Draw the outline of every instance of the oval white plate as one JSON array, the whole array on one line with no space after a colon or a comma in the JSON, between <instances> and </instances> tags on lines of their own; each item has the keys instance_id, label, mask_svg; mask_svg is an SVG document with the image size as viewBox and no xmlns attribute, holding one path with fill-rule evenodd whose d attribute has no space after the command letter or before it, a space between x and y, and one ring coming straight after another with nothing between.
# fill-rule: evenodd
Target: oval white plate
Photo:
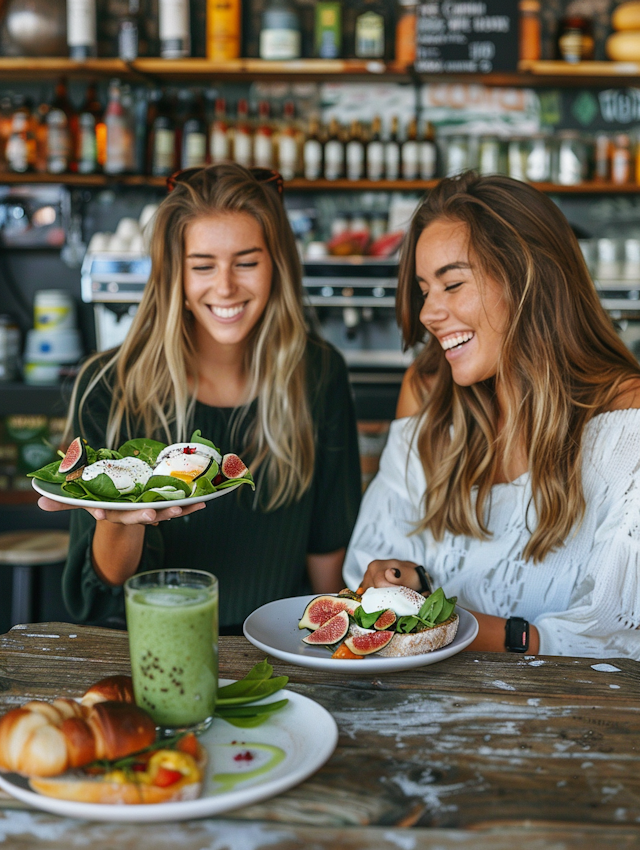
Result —
<instances>
[{"instance_id":1,"label":"oval white plate","mask_svg":"<svg viewBox=\"0 0 640 850\"><path fill-rule=\"evenodd\" d=\"M305 629L301 630L297 626L306 606L315 596L311 595L281 599L265 604L250 614L244 622L243 631L248 640L260 649L282 660L298 665L330 672L340 671L367 675L377 672L394 672L429 665L445 659L461 651L473 641L478 632L478 622L471 613L457 606L455 610L460 619L457 635L452 643L438 650L413 656L384 658L375 655L365 656L363 660L333 659L327 649L302 643L302 638L309 632Z\"/></svg>"},{"instance_id":2,"label":"oval white plate","mask_svg":"<svg viewBox=\"0 0 640 850\"><path fill-rule=\"evenodd\" d=\"M61 486L52 482L45 482L32 479L32 486L38 493L60 503L78 507L111 510L141 510L147 508L158 510L169 507L188 505L194 503L205 502L225 495L236 490L241 484L225 488L200 497L195 496L172 500L164 500L156 502L117 502L80 499L66 495L61 491Z\"/></svg>"},{"instance_id":3,"label":"oval white plate","mask_svg":"<svg viewBox=\"0 0 640 850\"><path fill-rule=\"evenodd\" d=\"M338 738L337 725L331 714L313 700L289 690L283 690L262 702L269 702L288 698L290 703L258 727L242 729L216 718L209 730L199 738L209 755L202 795L196 800L150 805L116 805L73 802L46 797L31 790L26 779L13 773L0 774L0 787L16 798L38 809L59 815L89 820L121 822L155 822L184 820L221 814L274 796L300 783L320 768L334 752ZM217 791L212 778L215 771L216 749L233 742L249 750L252 744L264 744L278 747L285 752L284 759L267 773L248 778L229 791ZM242 760L237 763L239 772L248 764ZM220 685L229 684L232 680L220 679Z\"/></svg>"}]
</instances>

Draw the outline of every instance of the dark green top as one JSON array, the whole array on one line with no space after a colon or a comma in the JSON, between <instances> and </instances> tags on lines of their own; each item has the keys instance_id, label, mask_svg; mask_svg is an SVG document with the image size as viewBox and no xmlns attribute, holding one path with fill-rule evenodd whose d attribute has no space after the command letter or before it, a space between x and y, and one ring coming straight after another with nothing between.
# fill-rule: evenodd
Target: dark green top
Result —
<instances>
[{"instance_id":1,"label":"dark green top","mask_svg":"<svg viewBox=\"0 0 640 850\"><path fill-rule=\"evenodd\" d=\"M163 568L191 568L212 571L219 579L221 626L239 625L250 612L267 601L311 592L306 569L306 555L331 552L347 545L359 508L361 485L355 413L345 364L338 352L325 343L310 339L307 346L307 381L316 433L316 460L313 484L299 501L266 514L254 505L254 494L246 484L224 497L211 501L199 512L145 528L145 547L139 571ZM92 567L90 551L96 522L87 511L73 510L70 517L71 544L62 582L64 600L71 614L80 621L118 627L125 625L122 588L112 588L99 579ZM245 421L233 445L230 425L233 409L211 407L197 402L192 424L225 453L233 452L243 456L243 438L249 423ZM94 449L105 445L105 432L111 398L110 390L103 382L94 389L84 406L82 435ZM255 417L257 402L251 403L247 420ZM121 441L144 435L124 434ZM75 434L80 433L76 411Z\"/></svg>"}]
</instances>

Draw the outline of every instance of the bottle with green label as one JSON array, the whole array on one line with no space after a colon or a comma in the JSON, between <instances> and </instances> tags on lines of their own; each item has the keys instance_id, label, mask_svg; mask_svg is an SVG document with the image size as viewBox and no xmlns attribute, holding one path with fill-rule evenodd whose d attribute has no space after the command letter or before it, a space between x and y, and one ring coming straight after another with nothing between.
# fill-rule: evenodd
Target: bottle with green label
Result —
<instances>
[{"instance_id":1,"label":"bottle with green label","mask_svg":"<svg viewBox=\"0 0 640 850\"><path fill-rule=\"evenodd\" d=\"M352 12L352 21L349 29L352 33L352 48L350 52L353 57L360 59L383 60L392 58L393 27L393 4L387 3L382 0L358 0Z\"/></svg>"}]
</instances>

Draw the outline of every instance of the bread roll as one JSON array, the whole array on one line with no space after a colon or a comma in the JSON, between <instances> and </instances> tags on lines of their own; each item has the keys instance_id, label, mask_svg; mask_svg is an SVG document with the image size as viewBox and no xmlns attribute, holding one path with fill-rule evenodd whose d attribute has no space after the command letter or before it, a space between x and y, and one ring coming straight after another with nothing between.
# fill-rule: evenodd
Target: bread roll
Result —
<instances>
[{"instance_id":1,"label":"bread roll","mask_svg":"<svg viewBox=\"0 0 640 850\"><path fill-rule=\"evenodd\" d=\"M132 679L130 676L120 675L115 675L101 679L93 685L86 691L81 700L81 704L89 707L99 702L107 701L111 701L131 703L135 702Z\"/></svg>"},{"instance_id":2,"label":"bread roll","mask_svg":"<svg viewBox=\"0 0 640 850\"><path fill-rule=\"evenodd\" d=\"M640 30L638 31L623 31L614 33L607 38L605 47L607 55L612 61L631 62L640 62Z\"/></svg>"},{"instance_id":3,"label":"bread roll","mask_svg":"<svg viewBox=\"0 0 640 850\"><path fill-rule=\"evenodd\" d=\"M640 30L640 2L637 0L629 0L629 2L624 2L620 4L613 10L611 18L611 23L614 30L627 31Z\"/></svg>"}]
</instances>

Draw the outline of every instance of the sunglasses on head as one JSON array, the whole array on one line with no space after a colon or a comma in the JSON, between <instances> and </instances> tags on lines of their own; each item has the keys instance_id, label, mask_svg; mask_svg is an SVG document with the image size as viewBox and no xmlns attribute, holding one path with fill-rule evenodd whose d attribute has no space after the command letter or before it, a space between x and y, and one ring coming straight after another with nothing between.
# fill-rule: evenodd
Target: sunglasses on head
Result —
<instances>
[{"instance_id":1,"label":"sunglasses on head","mask_svg":"<svg viewBox=\"0 0 640 850\"><path fill-rule=\"evenodd\" d=\"M258 183L272 185L281 197L284 191L284 180L280 173L272 169L257 167L252 167L247 169ZM178 183L188 183L193 176L212 166L198 166L184 169L178 171L166 179L166 184L168 192L172 191Z\"/></svg>"}]
</instances>

